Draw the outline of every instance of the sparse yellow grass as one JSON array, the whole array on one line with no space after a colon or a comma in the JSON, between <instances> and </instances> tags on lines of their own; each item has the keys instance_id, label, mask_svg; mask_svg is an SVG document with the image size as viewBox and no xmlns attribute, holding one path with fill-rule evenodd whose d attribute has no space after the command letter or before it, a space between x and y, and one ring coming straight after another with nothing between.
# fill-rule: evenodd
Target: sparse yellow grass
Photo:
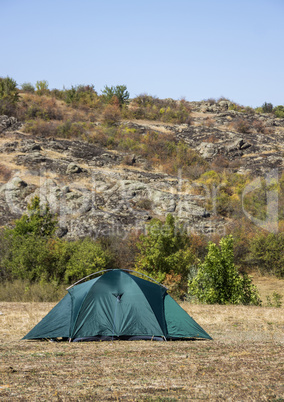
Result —
<instances>
[{"instance_id":1,"label":"sparse yellow grass","mask_svg":"<svg viewBox=\"0 0 284 402\"><path fill-rule=\"evenodd\" d=\"M282 296L282 303L284 308L284 279L279 279L273 276L263 276L256 273L252 273L254 274L251 274L253 281L253 282L257 287L259 291L261 299L265 305L267 300L267 296L271 297L273 293L274 292L275 292Z\"/></svg>"},{"instance_id":2,"label":"sparse yellow grass","mask_svg":"<svg viewBox=\"0 0 284 402\"><path fill-rule=\"evenodd\" d=\"M283 309L259 307L190 305L186 302L182 305L213 337L214 341L176 342L152 342L144 341L126 342L56 343L19 340L53 307L54 303L0 303L0 352L1 356L0 377L0 400L59 401L190 401L200 400L221 401L281 401L284 396L283 381L284 370L283 363L283 332L284 326Z\"/></svg>"}]
</instances>

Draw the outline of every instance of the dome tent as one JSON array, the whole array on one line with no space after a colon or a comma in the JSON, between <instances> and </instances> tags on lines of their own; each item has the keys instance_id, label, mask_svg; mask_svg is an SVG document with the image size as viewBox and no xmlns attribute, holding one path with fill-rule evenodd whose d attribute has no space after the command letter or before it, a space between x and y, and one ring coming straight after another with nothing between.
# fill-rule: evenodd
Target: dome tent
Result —
<instances>
[{"instance_id":1,"label":"dome tent","mask_svg":"<svg viewBox=\"0 0 284 402\"><path fill-rule=\"evenodd\" d=\"M111 270L96 278L69 288L67 295L22 339L35 339L62 338L70 341L116 339L146 339L169 340L198 338L203 339L212 339L171 297L163 286L130 274L122 270Z\"/></svg>"}]
</instances>

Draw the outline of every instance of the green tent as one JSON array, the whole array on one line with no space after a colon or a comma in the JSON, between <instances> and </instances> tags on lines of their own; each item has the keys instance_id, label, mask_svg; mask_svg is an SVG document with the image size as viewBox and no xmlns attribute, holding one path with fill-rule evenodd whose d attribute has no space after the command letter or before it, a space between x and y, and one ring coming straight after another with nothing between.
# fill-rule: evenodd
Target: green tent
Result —
<instances>
[{"instance_id":1,"label":"green tent","mask_svg":"<svg viewBox=\"0 0 284 402\"><path fill-rule=\"evenodd\" d=\"M23 339L53 339L60 338L72 341L115 339L144 339L167 340L200 338L205 339L212 339L172 298L163 286L130 274L122 270L111 270L96 278L69 288L68 293Z\"/></svg>"}]
</instances>

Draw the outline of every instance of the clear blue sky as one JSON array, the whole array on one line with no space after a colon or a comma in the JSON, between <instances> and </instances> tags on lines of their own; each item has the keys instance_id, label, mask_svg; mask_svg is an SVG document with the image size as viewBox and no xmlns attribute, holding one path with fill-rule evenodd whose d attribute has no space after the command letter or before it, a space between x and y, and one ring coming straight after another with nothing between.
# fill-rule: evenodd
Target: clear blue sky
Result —
<instances>
[{"instance_id":1,"label":"clear blue sky","mask_svg":"<svg viewBox=\"0 0 284 402\"><path fill-rule=\"evenodd\" d=\"M133 0L0 0L1 12L0 37L0 77L11 76L19 85L27 81L34 84L38 80L47 80L50 89L68 87L80 84L93 84L99 93L107 85L126 84L132 98L144 92L162 98L170 97L176 99L183 97L190 101L225 96L243 105L256 107L268 101L275 105L284 104L284 0L150 0L137 1Z\"/></svg>"}]
</instances>

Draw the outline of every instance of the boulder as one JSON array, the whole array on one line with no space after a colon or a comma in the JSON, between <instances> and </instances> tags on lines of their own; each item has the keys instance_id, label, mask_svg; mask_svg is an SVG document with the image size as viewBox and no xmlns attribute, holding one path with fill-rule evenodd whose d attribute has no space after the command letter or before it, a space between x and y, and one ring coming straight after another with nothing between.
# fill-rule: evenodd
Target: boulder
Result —
<instances>
[{"instance_id":1,"label":"boulder","mask_svg":"<svg viewBox=\"0 0 284 402\"><path fill-rule=\"evenodd\" d=\"M77 163L72 162L67 166L66 173L67 174L72 174L81 173L82 171L81 167L76 164Z\"/></svg>"},{"instance_id":2,"label":"boulder","mask_svg":"<svg viewBox=\"0 0 284 402\"><path fill-rule=\"evenodd\" d=\"M210 159L217 155L218 151L218 148L216 144L206 142L202 142L197 148L197 149L203 158L208 159Z\"/></svg>"}]
</instances>

